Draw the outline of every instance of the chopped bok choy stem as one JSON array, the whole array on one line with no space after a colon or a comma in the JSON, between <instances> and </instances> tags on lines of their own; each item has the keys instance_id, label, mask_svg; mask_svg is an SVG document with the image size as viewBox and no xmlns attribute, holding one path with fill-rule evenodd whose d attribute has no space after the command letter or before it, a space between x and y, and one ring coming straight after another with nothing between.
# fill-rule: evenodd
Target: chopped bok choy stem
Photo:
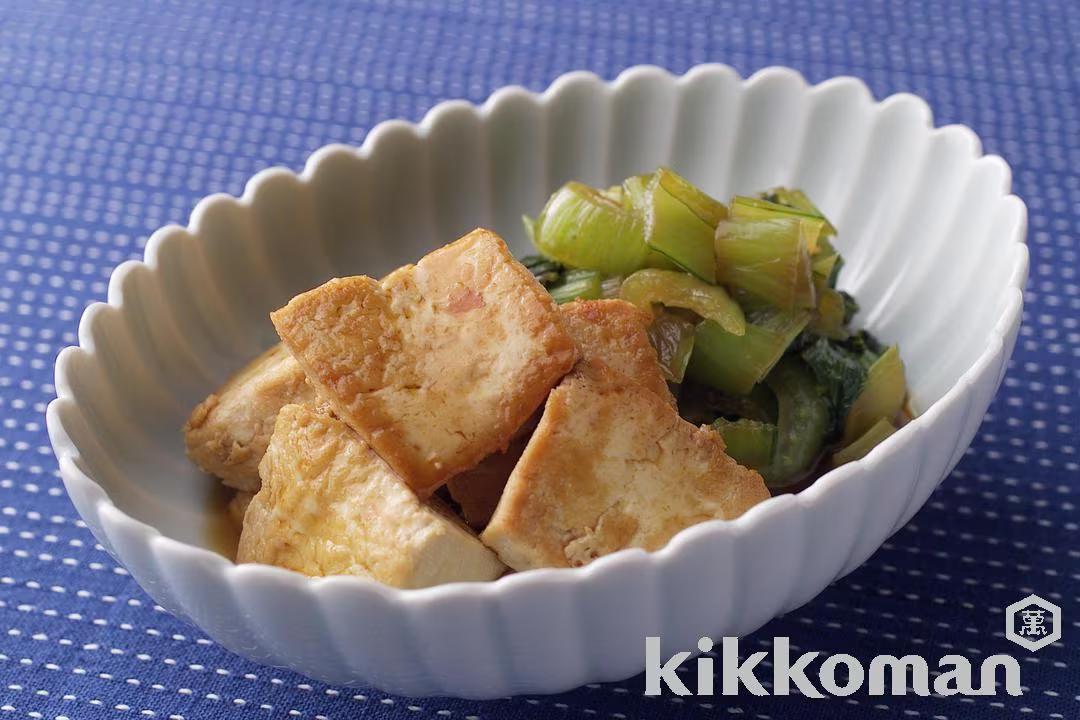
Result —
<instances>
[{"instance_id":1,"label":"chopped bok choy stem","mask_svg":"<svg viewBox=\"0 0 1080 720\"><path fill-rule=\"evenodd\" d=\"M622 276L608 276L603 279L601 283L601 297L607 299L618 298L623 280Z\"/></svg>"},{"instance_id":2,"label":"chopped bok choy stem","mask_svg":"<svg viewBox=\"0 0 1080 720\"><path fill-rule=\"evenodd\" d=\"M817 305L812 314L808 328L810 332L823 337L838 340L845 340L850 334L845 326L846 308L845 300L841 293L828 286L827 279L815 274L814 283L817 300Z\"/></svg>"},{"instance_id":3,"label":"chopped bok choy stem","mask_svg":"<svg viewBox=\"0 0 1080 720\"><path fill-rule=\"evenodd\" d=\"M687 371L690 377L700 383L733 395L745 395L751 392L755 384L763 379L780 359L789 345L806 326L809 320L809 313L805 312L789 314L766 310L748 319L745 332L741 337L727 332L719 325L707 319L698 326L695 336L695 347Z\"/></svg>"},{"instance_id":4,"label":"chopped bok choy stem","mask_svg":"<svg viewBox=\"0 0 1080 720\"><path fill-rule=\"evenodd\" d=\"M653 178L653 174L645 174L631 176L624 180L621 187L622 191L622 201L624 208L630 211L641 212L645 206L645 199L649 184Z\"/></svg>"},{"instance_id":5,"label":"chopped bok choy stem","mask_svg":"<svg viewBox=\"0 0 1080 720\"><path fill-rule=\"evenodd\" d=\"M658 303L668 307L677 307L693 311L705 319L712 320L727 332L737 336L743 335L746 329L746 321L743 311L722 287L710 284L684 272L654 269L643 269L631 275L623 282L620 292L622 298L646 310L651 310L654 303Z\"/></svg>"},{"instance_id":6,"label":"chopped bok choy stem","mask_svg":"<svg viewBox=\"0 0 1080 720\"><path fill-rule=\"evenodd\" d=\"M810 200L802 190L778 187L762 195L762 199L778 204L806 212L813 217L824 220L823 235L828 236L836 235L836 228L829 222L825 216Z\"/></svg>"},{"instance_id":7,"label":"chopped bok choy stem","mask_svg":"<svg viewBox=\"0 0 1080 720\"><path fill-rule=\"evenodd\" d=\"M718 226L715 238L717 281L741 289L781 310L789 312L802 309L812 309L816 306L811 262L803 230L803 220L789 217L760 220L731 220L723 222Z\"/></svg>"},{"instance_id":8,"label":"chopped bok choy stem","mask_svg":"<svg viewBox=\"0 0 1080 720\"><path fill-rule=\"evenodd\" d=\"M882 418L873 425L861 436L850 444L835 453L832 457L833 466L839 466L860 459L870 452L873 448L893 434L897 428L888 420Z\"/></svg>"},{"instance_id":9,"label":"chopped bok choy stem","mask_svg":"<svg viewBox=\"0 0 1080 720\"><path fill-rule=\"evenodd\" d=\"M820 391L813 372L797 357L787 357L780 361L766 379L766 383L776 395L778 404L778 417L776 441L771 464L761 472L769 488L781 488L799 481L812 469L821 454L830 426L828 403Z\"/></svg>"},{"instance_id":10,"label":"chopped bok choy stem","mask_svg":"<svg viewBox=\"0 0 1080 720\"><path fill-rule=\"evenodd\" d=\"M715 282L715 265L713 241L716 224L727 216L724 206L706 195L672 171L661 167L650 181L641 200L644 214L644 237L647 245L673 262L680 268L709 283Z\"/></svg>"},{"instance_id":11,"label":"chopped bok choy stem","mask_svg":"<svg viewBox=\"0 0 1080 720\"><path fill-rule=\"evenodd\" d=\"M685 371L694 347L696 322L679 313L659 311L648 329L648 334L657 354L659 363L666 380L670 382L680 383L684 380Z\"/></svg>"},{"instance_id":12,"label":"chopped bok choy stem","mask_svg":"<svg viewBox=\"0 0 1080 720\"><path fill-rule=\"evenodd\" d=\"M838 276L843 264L843 258L835 249L827 237L820 237L817 252L812 255L812 270L816 279L820 277L824 279L829 288L835 288Z\"/></svg>"},{"instance_id":13,"label":"chopped bok choy stem","mask_svg":"<svg viewBox=\"0 0 1080 720\"><path fill-rule=\"evenodd\" d=\"M549 293L557 303L562 304L576 299L591 300L602 298L602 277L600 273L589 270L573 270L566 273L562 282L548 288Z\"/></svg>"},{"instance_id":14,"label":"chopped bok choy stem","mask_svg":"<svg viewBox=\"0 0 1080 720\"><path fill-rule=\"evenodd\" d=\"M620 203L581 183L569 182L553 194L533 224L533 242L543 255L571 267L594 270L606 274L628 274L645 266L649 250L644 241L643 224L635 213L629 211Z\"/></svg>"},{"instance_id":15,"label":"chopped bok choy stem","mask_svg":"<svg viewBox=\"0 0 1080 720\"><path fill-rule=\"evenodd\" d=\"M720 222L728 217L728 211L725 205L710 196L684 178L668 168L662 166L654 175L654 179L671 195L679 200L699 218L714 229Z\"/></svg>"},{"instance_id":16,"label":"chopped bok choy stem","mask_svg":"<svg viewBox=\"0 0 1080 720\"><path fill-rule=\"evenodd\" d=\"M817 215L790 207L761 199L742 196L736 196L731 203L730 218L737 220L758 220L791 219L800 221L800 226L805 238L808 252L813 255L818 252L820 239L826 223L824 219Z\"/></svg>"},{"instance_id":17,"label":"chopped bok choy stem","mask_svg":"<svg viewBox=\"0 0 1080 720\"><path fill-rule=\"evenodd\" d=\"M904 368L896 345L888 348L869 368L866 381L859 395L852 405L845 421L842 443L848 446L863 435L880 419L893 420L899 415L903 407L906 394L906 385L904 375Z\"/></svg>"},{"instance_id":18,"label":"chopped bok choy stem","mask_svg":"<svg viewBox=\"0 0 1080 720\"><path fill-rule=\"evenodd\" d=\"M740 464L758 470L768 467L772 458L777 430L776 425L743 418L734 421L720 418L711 425L724 439L727 453Z\"/></svg>"}]
</instances>

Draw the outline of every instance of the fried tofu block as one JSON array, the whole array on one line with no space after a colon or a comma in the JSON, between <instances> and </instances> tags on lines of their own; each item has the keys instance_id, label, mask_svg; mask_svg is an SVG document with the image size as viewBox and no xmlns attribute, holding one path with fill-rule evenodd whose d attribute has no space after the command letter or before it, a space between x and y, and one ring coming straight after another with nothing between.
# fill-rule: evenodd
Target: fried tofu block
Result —
<instances>
[{"instance_id":1,"label":"fried tofu block","mask_svg":"<svg viewBox=\"0 0 1080 720\"><path fill-rule=\"evenodd\" d=\"M457 581L485 581L497 578L506 570L492 551L483 546L472 532L445 508L424 503L359 435L334 416L306 406L288 405L280 410L270 444L260 466L262 489L253 497L246 514L237 557L238 562L256 562L276 565L313 576L347 574L364 576L399 588L417 588Z\"/></svg>"},{"instance_id":2,"label":"fried tofu block","mask_svg":"<svg viewBox=\"0 0 1080 720\"><path fill-rule=\"evenodd\" d=\"M557 307L531 273L513 258L501 239L487 230L478 230L422 258L417 265L400 268L379 282L365 276L336 279L298 296L271 316L278 333L337 415L358 433L424 498L454 475L473 467L491 453L504 450L513 436L577 359L577 347L563 326Z\"/></svg>"},{"instance_id":3,"label":"fried tofu block","mask_svg":"<svg viewBox=\"0 0 1080 720\"><path fill-rule=\"evenodd\" d=\"M185 443L188 455L201 469L222 479L225 484L242 491L254 493L260 488L258 467L269 441L278 411L286 404L314 401L315 389L306 382L304 371L283 345L278 344L248 364L195 408L184 426Z\"/></svg>"},{"instance_id":4,"label":"fried tofu block","mask_svg":"<svg viewBox=\"0 0 1080 720\"><path fill-rule=\"evenodd\" d=\"M623 300L609 299L605 300L580 300L561 305L560 309L566 328L580 349L579 365L586 365L595 360L601 361L610 369L652 391L673 405L675 403L659 365L656 352L648 337L647 328L652 318L648 313ZM487 525L498 503L504 488L536 424L532 422L526 435L515 439L505 453L494 454L485 459L474 469L453 477L448 484L450 494L459 505L466 520L474 529L481 530Z\"/></svg>"},{"instance_id":5,"label":"fried tofu block","mask_svg":"<svg viewBox=\"0 0 1080 720\"><path fill-rule=\"evenodd\" d=\"M648 313L625 301L616 299L600 300L579 300L560 306L567 329L580 347L582 362L601 361L613 370L651 390L674 406L675 402L660 367L657 355L646 331L653 318Z\"/></svg>"},{"instance_id":6,"label":"fried tofu block","mask_svg":"<svg viewBox=\"0 0 1080 720\"><path fill-rule=\"evenodd\" d=\"M621 377L598 361L576 371L551 393L542 419L509 480L495 512L481 538L512 569L583 566L597 557L625 548L660 549L680 530L708 519L733 519L770 495L758 473L740 466L724 453L724 442L715 431L687 423L666 400Z\"/></svg>"}]
</instances>

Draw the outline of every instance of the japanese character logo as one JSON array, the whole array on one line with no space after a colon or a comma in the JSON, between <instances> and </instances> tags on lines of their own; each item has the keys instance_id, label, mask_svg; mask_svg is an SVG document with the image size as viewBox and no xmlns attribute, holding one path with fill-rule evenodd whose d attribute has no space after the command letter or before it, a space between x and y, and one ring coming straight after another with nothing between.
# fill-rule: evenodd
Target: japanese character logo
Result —
<instances>
[{"instance_id":1,"label":"japanese character logo","mask_svg":"<svg viewBox=\"0 0 1080 720\"><path fill-rule=\"evenodd\" d=\"M1015 643L1033 652L1047 646L1061 638L1061 608L1035 594L1031 595L1008 606L1005 613L1006 629L1006 638Z\"/></svg>"}]
</instances>

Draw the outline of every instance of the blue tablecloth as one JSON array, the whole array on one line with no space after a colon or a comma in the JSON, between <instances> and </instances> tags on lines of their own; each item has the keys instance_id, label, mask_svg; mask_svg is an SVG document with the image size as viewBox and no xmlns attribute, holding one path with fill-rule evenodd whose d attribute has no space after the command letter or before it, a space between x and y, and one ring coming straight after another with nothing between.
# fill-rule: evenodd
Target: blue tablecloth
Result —
<instances>
[{"instance_id":1,"label":"blue tablecloth","mask_svg":"<svg viewBox=\"0 0 1080 720\"><path fill-rule=\"evenodd\" d=\"M741 715L750 718L1080 718L1080 546L1078 538L1080 392L1080 246L1080 93L1080 7L1074 0L959 2L830 2L608 3L392 2L9 2L0 9L0 601L0 717L317 718L643 718ZM801 698L643 698L643 680L584 687L562 696L478 702L405 698L331 687L241 660L158 608L93 540L66 498L45 433L43 411L54 394L51 366L60 347L76 342L77 319L86 303L104 299L110 268L140 254L150 232L166 222L183 222L197 198L218 190L239 194L247 177L272 164L300 167L311 151L328 142L359 143L375 122L392 117L416 118L445 97L479 100L506 83L542 88L563 71L584 67L609 77L631 64L655 63L679 72L705 60L729 63L745 74L772 63L796 67L814 82L842 73L863 77L878 96L908 90L929 99L939 123L967 123L1015 168L1015 189L1029 203L1032 268L1024 327L1004 385L969 453L921 512L865 565L805 607L769 624L744 643L786 634L800 648L859 656L921 652L935 658L952 651L975 658L1010 651L1022 659L1024 696L985 698L852 697L812 701ZM1064 640L1031 655L1003 637L1003 608L1032 591L1064 607Z\"/></svg>"}]
</instances>

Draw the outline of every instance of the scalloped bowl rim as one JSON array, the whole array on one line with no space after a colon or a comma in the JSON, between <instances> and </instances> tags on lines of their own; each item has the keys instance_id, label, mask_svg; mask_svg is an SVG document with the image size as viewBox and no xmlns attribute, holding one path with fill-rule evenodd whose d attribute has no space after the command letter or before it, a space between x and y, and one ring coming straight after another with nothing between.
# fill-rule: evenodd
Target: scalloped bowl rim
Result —
<instances>
[{"instance_id":1,"label":"scalloped bowl rim","mask_svg":"<svg viewBox=\"0 0 1080 720\"><path fill-rule=\"evenodd\" d=\"M864 81L852 76L836 76L810 86L798 71L780 66L765 67L740 81L744 88L774 76L794 77L811 90L842 84L854 85L879 108L895 102L916 102L925 112L928 133L957 132L968 134L973 156L1004 165L1001 199L1014 198L1022 210L1011 233L1012 243L1025 249L1017 255L1005 291L1009 296L980 354L945 394L864 457L830 471L801 492L772 497L733 520L709 520L684 529L660 550L625 549L602 557L582 567L532 570L509 574L490 582L458 582L420 589L399 589L357 576L310 577L287 569L258 564L238 564L211 550L168 537L157 528L118 509L102 486L78 467L79 450L56 418L64 402L74 403L67 378L66 357L78 349L92 357L96 349L89 329L98 313L108 307L123 309L121 287L125 276L140 265L154 269L159 263L158 248L165 237L178 230L197 235L203 215L215 204L224 202L249 207L259 185L284 173L307 185L316 167L328 157L344 152L366 160L382 135L405 129L424 139L442 114L467 109L483 119L508 97L524 95L543 105L568 85L583 81L611 92L641 76L659 73L679 83L691 82L699 74L721 72L740 77L729 65L701 64L678 76L656 66L644 65L629 67L609 82L588 71L573 71L557 77L546 90L538 93L516 85L501 87L479 105L462 100L447 100L434 105L417 124L395 118L374 125L359 147L334 142L312 152L300 173L281 167L270 167L253 174L239 198L221 192L210 195L196 203L187 226L167 225L154 232L147 241L143 261L127 260L116 267L110 277L106 303L91 303L84 311L79 324L79 345L66 347L58 355L55 368L57 397L47 406L47 427L65 484L78 483L88 490L98 514L139 533L146 545L159 545L168 556L189 555L189 559L213 564L230 579L265 578L320 594L342 588L376 593L389 600L423 604L480 592L482 596L553 582L584 582L639 560L659 567L670 564L686 545L710 535L745 535L749 527L776 513L806 512L848 477L873 471L886 457L954 402L1001 350L1006 335L1021 313L1023 288L1027 277L1026 206L1011 190L1011 172L1002 157L981 153L981 142L971 129L962 125L933 126L932 112L923 99L908 93L897 93L876 101Z\"/></svg>"}]
</instances>

